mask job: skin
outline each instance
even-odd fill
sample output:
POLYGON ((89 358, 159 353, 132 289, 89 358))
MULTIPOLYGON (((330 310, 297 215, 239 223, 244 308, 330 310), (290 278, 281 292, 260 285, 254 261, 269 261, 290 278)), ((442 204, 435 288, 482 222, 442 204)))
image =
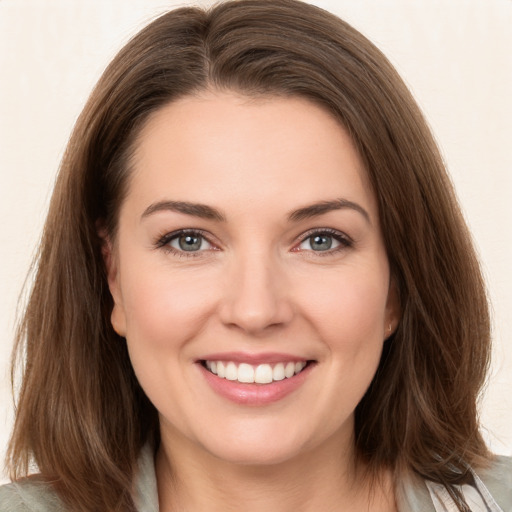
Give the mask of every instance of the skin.
POLYGON ((112 325, 126 340, 136 376, 160 415, 162 441, 156 464, 161 510, 239 510, 242 502, 246 511, 394 510, 394 500, 389 477, 385 474, 371 490, 353 461, 354 410, 374 377, 384 342, 398 322, 398 308, 381 233, 376 202, 361 161, 346 131, 328 112, 301 98, 249 98, 231 93, 207 92, 172 103, 153 114, 138 138, 128 193, 120 211, 118 235, 107 251, 109 283, 114 302, 112 325), (235 403, 211 390, 197 361, 212 352, 279 352, 314 361, 302 386, 275 403, 254 407, 235 403), (155 206, 163 201, 199 203, 220 211, 222 220, 155 206), (198 251, 184 252, 177 239, 164 236, 182 229, 198 229, 204 236, 198 251), (351 205, 300 218, 289 213, 316 203, 349 200, 351 205), (326 236, 332 248, 322 251, 310 243, 314 234, 326 236))

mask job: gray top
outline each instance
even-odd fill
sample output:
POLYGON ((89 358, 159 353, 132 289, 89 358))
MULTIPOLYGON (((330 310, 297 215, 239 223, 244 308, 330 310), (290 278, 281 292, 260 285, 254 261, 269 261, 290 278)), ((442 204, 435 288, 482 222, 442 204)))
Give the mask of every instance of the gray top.
MULTIPOLYGON (((479 512, 483 510, 487 512, 512 512, 512 457, 497 457, 491 467, 486 470, 479 471, 474 488, 468 490, 463 488, 464 495, 478 495, 478 500, 482 499, 482 508, 478 505, 473 506, 468 499, 472 512, 479 512)), ((0 512, 66 512, 65 508, 49 486, 33 477, 20 482, 16 482, 0 487, 0 512)), ((443 502, 443 492, 437 484, 427 483, 417 478, 412 478, 402 484, 398 492, 397 500, 399 512, 450 512, 454 510, 452 504, 443 502)), ((158 498, 152 450, 146 446, 141 453, 135 485, 135 496, 138 512, 158 512, 158 498)))

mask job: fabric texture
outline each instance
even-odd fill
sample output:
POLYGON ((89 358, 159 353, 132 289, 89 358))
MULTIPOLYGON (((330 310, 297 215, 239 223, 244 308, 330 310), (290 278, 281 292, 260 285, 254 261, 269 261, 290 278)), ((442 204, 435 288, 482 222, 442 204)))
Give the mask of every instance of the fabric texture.
MULTIPOLYGON (((512 457, 496 457, 491 467, 475 474, 475 484, 471 486, 462 486, 463 493, 472 512, 512 512, 512 457)), ((0 512, 69 512, 48 485, 33 476, 22 481, 13 483, 0 487, 0 512)), ((443 486, 421 480, 415 476, 403 482, 397 493, 397 504, 399 512, 457 512, 450 501, 446 501, 446 491, 443 486)), ((158 497, 154 464, 153 452, 150 446, 146 446, 141 453, 135 484, 135 502, 139 512, 159 512, 158 497)))

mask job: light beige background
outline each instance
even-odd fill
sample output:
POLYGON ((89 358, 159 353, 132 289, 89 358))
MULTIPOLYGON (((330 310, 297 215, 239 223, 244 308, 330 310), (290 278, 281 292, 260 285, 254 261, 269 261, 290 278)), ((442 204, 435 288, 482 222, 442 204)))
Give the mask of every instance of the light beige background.
MULTIPOLYGON (((452 175, 482 259, 494 309, 494 366, 482 409, 482 421, 491 447, 498 452, 512 455, 512 231, 512 0, 326 0, 312 2, 340 15, 364 33, 386 53, 410 86, 434 130, 452 175)), ((7 442, 12 420, 12 403, 8 373, 8 360, 12 342, 17 299, 40 233, 57 167, 73 124, 95 82, 111 57, 135 32, 160 13, 183 2, 155 0, 0 0, 0 372, 0 456, 7 442)))

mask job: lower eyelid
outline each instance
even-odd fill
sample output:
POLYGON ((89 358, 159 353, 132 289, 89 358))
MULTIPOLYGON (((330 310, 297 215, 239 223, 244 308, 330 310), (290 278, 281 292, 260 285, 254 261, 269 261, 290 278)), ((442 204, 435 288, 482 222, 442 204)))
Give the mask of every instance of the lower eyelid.
POLYGON ((187 229, 179 230, 159 236, 154 244, 156 248, 163 248, 168 250, 171 252, 181 252, 185 253, 189 252, 192 253, 203 252, 211 249, 215 247, 215 246, 203 232, 199 230, 187 229), (199 237, 210 247, 196 251, 185 251, 175 247, 171 246, 171 242, 177 241, 180 237, 186 235, 199 237))
MULTIPOLYGON (((161 248, 170 253, 176 254, 180 256, 188 256, 193 257, 212 250, 219 250, 217 246, 200 230, 188 229, 184 229, 165 234, 157 238, 154 244, 155 248, 161 248), (188 251, 172 246, 171 242, 176 241, 179 237, 185 235, 190 235, 200 237, 207 245, 207 247, 194 251, 188 251)), ((336 247, 329 248, 323 251, 310 249, 301 249, 304 251, 310 252, 316 255, 328 255, 344 249, 347 249, 353 246, 353 240, 341 232, 328 230, 315 230, 303 235, 291 251, 301 251, 300 246, 309 239, 317 235, 325 235, 330 237, 337 243, 336 247)))
POLYGON ((322 252, 329 253, 341 248, 347 248, 353 246, 353 241, 347 236, 342 233, 336 231, 328 230, 316 230, 308 233, 302 236, 300 240, 295 247, 298 247, 308 240, 315 236, 322 235, 331 237, 334 240, 339 244, 337 247, 323 251, 313 251, 311 248, 310 251, 318 253, 322 252))

